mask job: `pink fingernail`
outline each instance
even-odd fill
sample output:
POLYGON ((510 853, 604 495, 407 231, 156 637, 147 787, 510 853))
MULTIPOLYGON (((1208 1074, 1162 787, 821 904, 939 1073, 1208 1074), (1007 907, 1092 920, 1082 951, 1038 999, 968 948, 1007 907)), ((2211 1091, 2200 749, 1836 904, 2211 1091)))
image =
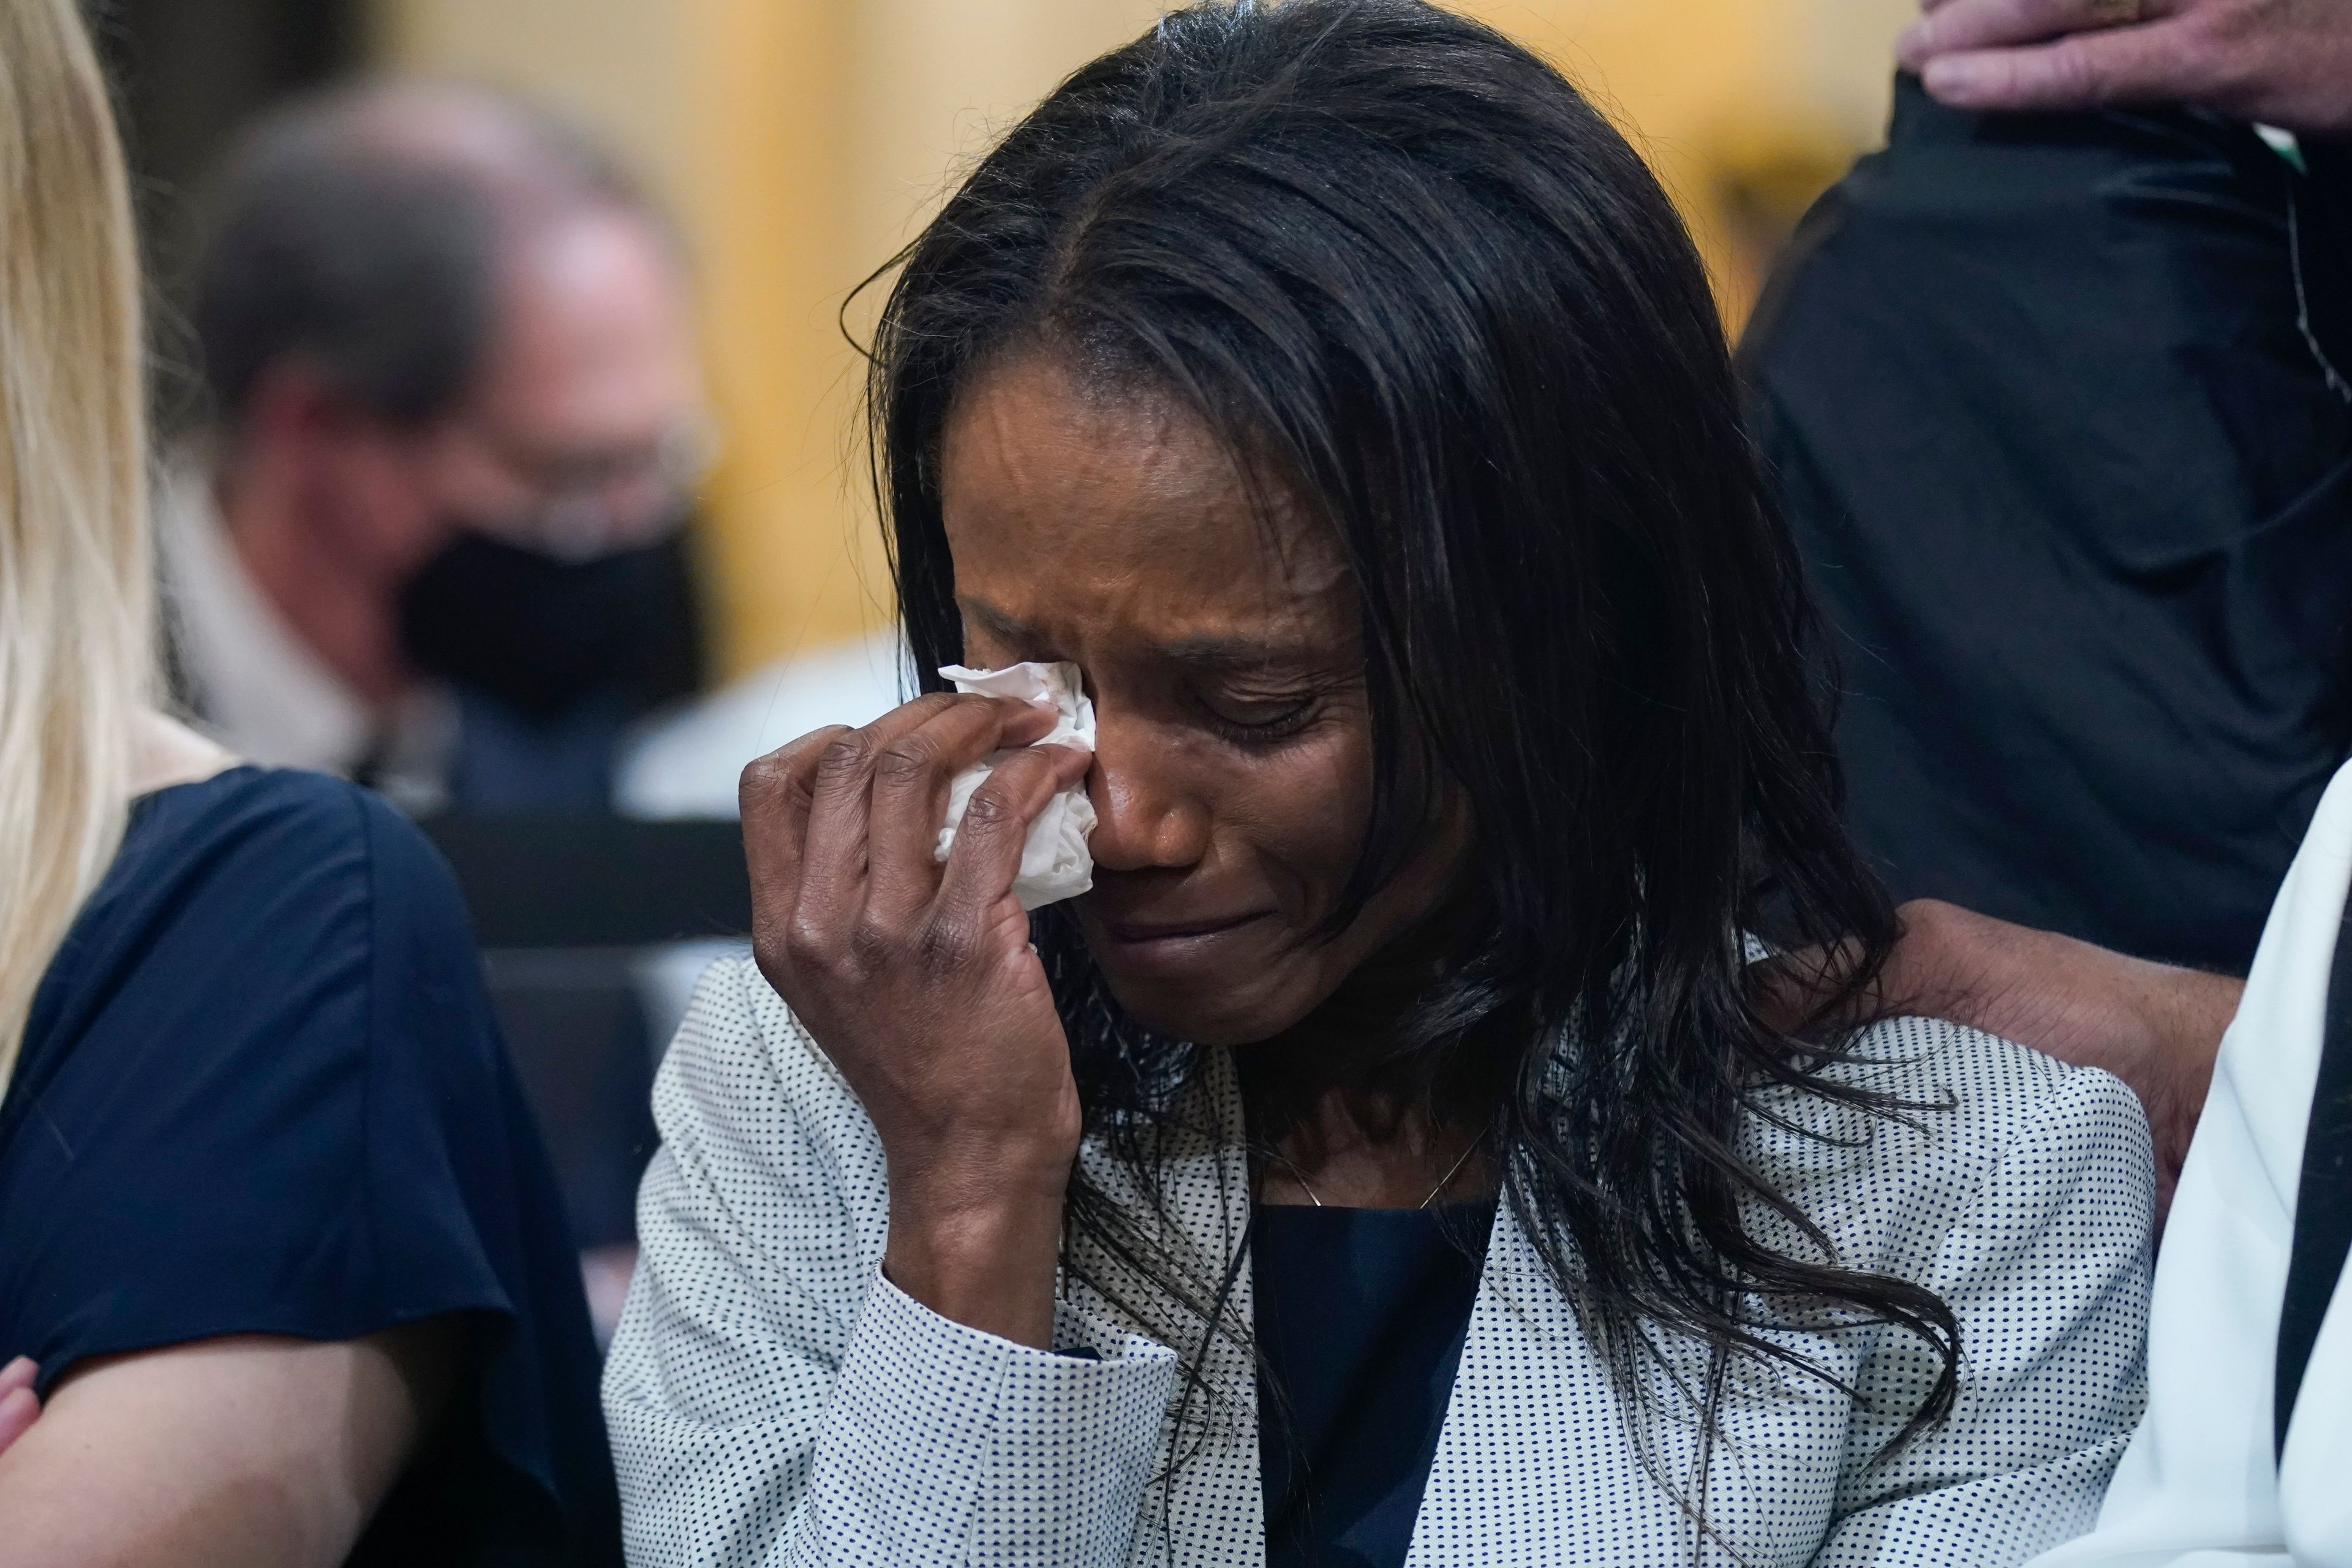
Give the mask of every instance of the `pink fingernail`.
POLYGON ((1931 94, 1938 98, 1966 97, 1981 85, 1982 78, 1975 64, 1964 58, 1948 57, 1928 61, 1921 73, 1924 84, 1931 94))

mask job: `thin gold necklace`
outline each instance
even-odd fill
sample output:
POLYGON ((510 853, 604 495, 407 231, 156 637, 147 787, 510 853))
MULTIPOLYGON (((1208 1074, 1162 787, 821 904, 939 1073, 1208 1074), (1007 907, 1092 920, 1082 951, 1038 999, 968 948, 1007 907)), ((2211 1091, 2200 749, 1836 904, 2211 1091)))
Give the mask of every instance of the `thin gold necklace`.
MULTIPOLYGON (((1491 1121, 1470 1143, 1423 1201, 1415 1206, 1416 1210, 1427 1210, 1465 1166, 1469 1159, 1482 1145, 1492 1129, 1491 1121)), ((1327 1206, 1297 1166, 1277 1152, 1269 1151, 1270 1157, 1285 1167, 1308 1196, 1313 1206, 1319 1208, 1327 1206)))

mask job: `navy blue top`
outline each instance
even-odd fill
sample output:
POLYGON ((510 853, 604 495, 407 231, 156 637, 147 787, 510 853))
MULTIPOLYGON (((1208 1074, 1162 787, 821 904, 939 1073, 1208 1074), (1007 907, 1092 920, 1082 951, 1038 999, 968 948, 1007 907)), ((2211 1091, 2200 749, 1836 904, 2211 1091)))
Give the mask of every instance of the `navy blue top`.
POLYGON ((573 1247, 536 1129, 502 1049, 463 908, 446 868, 415 829, 368 792, 318 774, 244 767, 142 798, 117 860, 72 929, 39 988, 0 1123, 0 1359, 33 1356, 44 1393, 78 1360, 234 1333, 344 1341, 415 1321, 462 1313, 467 1356, 447 1411, 362 1538, 352 1562, 530 1564, 618 1563, 617 1500, 595 1387, 596 1360, 573 1247))
POLYGON ((1256 1337, 1260 1357, 1261 1458, 1269 1568, 1399 1568, 1405 1559, 1450 1397, 1475 1300, 1495 1205, 1491 1202, 1418 1211, 1261 1205, 1253 1220, 1252 1259, 1256 1337))

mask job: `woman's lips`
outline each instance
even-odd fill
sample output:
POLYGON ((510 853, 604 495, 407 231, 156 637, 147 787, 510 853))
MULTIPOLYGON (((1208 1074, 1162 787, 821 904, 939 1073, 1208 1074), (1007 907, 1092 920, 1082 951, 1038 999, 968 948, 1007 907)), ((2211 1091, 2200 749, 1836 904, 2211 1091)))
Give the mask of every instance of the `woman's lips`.
POLYGON ((1267 917, 1262 910, 1237 915, 1179 921, 1099 921, 1096 922, 1106 950, 1098 956, 1123 968, 1182 968, 1198 962, 1226 939, 1267 917))

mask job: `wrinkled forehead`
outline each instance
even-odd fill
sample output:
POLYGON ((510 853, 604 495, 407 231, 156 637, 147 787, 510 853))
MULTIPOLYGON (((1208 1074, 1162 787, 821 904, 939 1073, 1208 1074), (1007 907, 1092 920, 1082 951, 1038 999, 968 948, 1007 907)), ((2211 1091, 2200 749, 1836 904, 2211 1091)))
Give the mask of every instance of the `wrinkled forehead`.
POLYGON ((1050 353, 1024 355, 983 371, 958 400, 942 435, 940 498, 961 605, 977 629, 1039 634, 1063 647, 1217 647, 1255 637, 1271 646, 1323 645, 1334 652, 1353 646, 1354 586, 1333 531, 1285 485, 1246 470, 1208 425, 1176 398, 1146 386, 1087 378, 1050 353))

